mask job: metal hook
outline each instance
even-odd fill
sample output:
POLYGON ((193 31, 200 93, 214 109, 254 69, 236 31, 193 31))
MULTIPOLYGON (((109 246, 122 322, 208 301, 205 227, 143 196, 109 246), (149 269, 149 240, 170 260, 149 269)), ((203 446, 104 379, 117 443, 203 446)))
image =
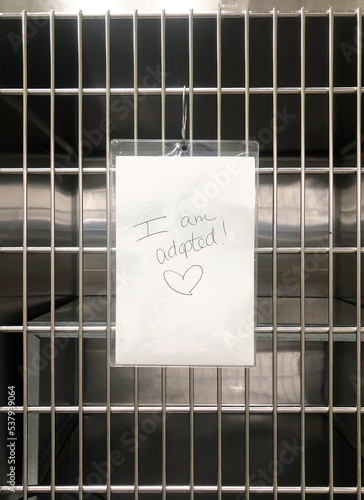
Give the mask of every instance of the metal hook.
POLYGON ((182 149, 185 150, 187 149, 186 142, 186 132, 187 116, 187 112, 186 91, 186 86, 183 87, 182 102, 182 127, 181 131, 182 139, 182 149))

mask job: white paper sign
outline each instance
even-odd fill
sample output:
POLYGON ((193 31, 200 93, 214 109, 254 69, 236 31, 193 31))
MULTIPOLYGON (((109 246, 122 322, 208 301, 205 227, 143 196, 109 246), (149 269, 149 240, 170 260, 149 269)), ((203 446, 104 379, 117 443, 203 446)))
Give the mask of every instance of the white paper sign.
POLYGON ((116 161, 116 317, 115 363, 125 365, 189 365, 252 366, 255 358, 254 321, 255 171, 255 159, 251 157, 142 157, 117 156, 116 161))

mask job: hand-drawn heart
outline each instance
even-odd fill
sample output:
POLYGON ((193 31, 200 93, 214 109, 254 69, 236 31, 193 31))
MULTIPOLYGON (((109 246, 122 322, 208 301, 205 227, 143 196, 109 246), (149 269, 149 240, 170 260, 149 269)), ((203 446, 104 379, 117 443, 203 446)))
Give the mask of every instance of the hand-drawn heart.
POLYGON ((203 275, 203 268, 199 265, 194 265, 189 268, 186 271, 183 275, 171 270, 166 270, 163 274, 164 279, 168 286, 174 291, 180 294, 187 295, 192 295, 193 290, 201 280, 203 275))

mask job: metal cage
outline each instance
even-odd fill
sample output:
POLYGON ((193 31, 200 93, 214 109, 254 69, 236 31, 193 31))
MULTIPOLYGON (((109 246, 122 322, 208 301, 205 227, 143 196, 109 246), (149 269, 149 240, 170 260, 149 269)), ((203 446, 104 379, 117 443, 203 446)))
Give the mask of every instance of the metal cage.
POLYGON ((225 4, 213 9, 137 11, 127 4, 103 13, 77 11, 78 3, 59 2, 52 11, 49 2, 32 3, 32 9, 21 11, 26 2, 4 2, 0 27, 0 494, 9 499, 115 498, 234 500, 261 498, 360 499, 362 495, 363 430, 362 295, 362 91, 362 2, 321 3, 318 11, 311 1, 291 12, 284 1, 262 8, 225 4), (185 84, 189 100, 188 139, 255 139, 260 142, 259 241, 257 363, 253 369, 111 368, 107 358, 110 323, 110 292, 107 251, 110 234, 107 215, 109 148, 111 138, 180 138, 181 96, 185 84), (10 484, 9 443, 15 443, 14 488, 10 484), (9 417, 14 408, 16 437, 9 435, 9 417))

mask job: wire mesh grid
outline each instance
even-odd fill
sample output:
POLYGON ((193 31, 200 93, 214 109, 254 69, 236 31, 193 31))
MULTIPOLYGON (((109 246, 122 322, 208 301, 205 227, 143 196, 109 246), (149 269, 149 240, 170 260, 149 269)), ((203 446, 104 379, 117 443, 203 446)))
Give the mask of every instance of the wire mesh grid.
MULTIPOLYGON (((41 494, 59 495, 102 495, 108 498, 117 494, 163 498, 195 498, 254 498, 256 494, 267 494, 267 498, 290 497, 332 498, 339 494, 362 498, 362 413, 361 320, 361 174, 362 12, 307 12, 303 9, 295 12, 253 12, 196 14, 192 11, 171 15, 167 13, 118 15, 107 13, 103 16, 55 13, 27 14, 3 14, 0 21, 21 20, 22 87, 1 88, 2 97, 20 96, 22 100, 22 164, 9 166, 5 161, 1 166, 1 175, 22 175, 22 238, 20 244, 0 246, 0 256, 21 255, 22 291, 22 325, 5 323, 0 326, 1 333, 22 334, 22 357, 23 399, 14 409, 22 418, 22 476, 14 491, 24 498, 41 494), (132 98, 133 137, 138 139, 141 97, 153 96, 160 98, 160 138, 167 139, 166 100, 168 96, 181 96, 184 86, 166 86, 166 23, 173 18, 187 19, 189 122, 189 138, 193 139, 197 114, 195 103, 196 96, 212 96, 216 104, 216 139, 222 140, 223 96, 236 95, 244 102, 244 115, 239 117, 244 124, 245 140, 251 138, 252 96, 268 96, 272 114, 270 133, 272 148, 261 161, 260 174, 268 176, 267 184, 271 189, 271 245, 260 245, 258 250, 271 273, 271 301, 270 320, 259 324, 257 330, 258 338, 271 354, 270 370, 262 375, 265 381, 255 392, 263 391, 270 385, 270 402, 251 401, 251 385, 254 369, 241 370, 238 383, 243 397, 240 403, 229 399, 224 392, 224 378, 230 376, 219 367, 210 375, 209 387, 216 391, 215 402, 196 400, 196 377, 202 374, 193 368, 184 373, 187 400, 175 403, 168 396, 168 380, 173 372, 163 367, 158 376, 160 400, 147 405, 141 400, 140 387, 143 370, 136 368, 128 375, 132 381, 133 402, 126 404, 114 404, 112 396, 112 369, 106 360, 106 399, 104 404, 85 402, 85 343, 94 335, 106 338, 108 352, 111 307, 110 286, 106 283, 106 315, 101 322, 91 323, 84 317, 89 295, 85 290, 86 258, 95 255, 105 255, 107 278, 110 264, 106 258, 110 235, 110 221, 106 220, 108 237, 102 246, 86 245, 84 229, 86 185, 90 176, 103 176, 107 199, 109 158, 107 146, 94 165, 85 162, 85 136, 83 124, 86 96, 98 96, 105 100, 104 128, 106 146, 113 135, 111 115, 115 110, 111 97, 122 95, 132 98), (306 18, 325 18, 328 24, 328 86, 306 86, 306 18), (328 109, 328 157, 319 163, 306 165, 306 101, 309 95, 326 96, 328 109), (244 86, 222 86, 222 20, 238 18, 243 21, 244 86), (306 186, 311 180, 311 176, 327 175, 328 235, 325 244, 306 245, 306 186), (216 86, 196 87, 194 76, 194 21, 207 18, 215 23, 216 63, 216 86), (77 86, 56 87, 56 60, 55 23, 59 18, 76 22, 77 42, 77 86), (278 25, 281 19, 298 20, 300 36, 299 59, 299 86, 278 86, 278 25), (30 179, 33 174, 49 176, 50 245, 30 245, 29 215, 30 179), (28 86, 28 22, 34 20, 47 20, 49 29, 49 86, 37 88, 28 86), (30 166, 28 149, 29 99, 45 95, 49 101, 49 165, 30 166), (334 86, 334 51, 340 40, 335 39, 335 22, 338 17, 353 19, 357 27, 354 51, 356 63, 356 83, 350 86, 334 86), (56 475, 58 448, 57 417, 62 414, 77 415, 78 467, 77 480, 69 484, 58 484, 56 475), (121 19, 131 23, 132 45, 132 87, 111 87, 111 22, 121 19), (85 21, 95 19, 104 26, 104 59, 105 87, 86 86, 83 71, 83 34, 85 21), (334 100, 336 95, 352 95, 355 99, 355 113, 350 119, 355 121, 354 157, 349 164, 336 163, 334 144, 334 100), (335 239, 335 203, 336 177, 342 174, 355 177, 355 237, 350 245, 339 245, 335 239), (337 484, 335 473, 335 415, 352 415, 354 419, 355 482, 349 486, 337 484), (160 67, 157 87, 140 86, 138 46, 142 42, 137 30, 142 19, 153 19, 159 22, 160 67), (77 155, 75 164, 65 166, 59 163, 56 151, 59 140, 56 133, 56 100, 58 96, 74 96, 76 100, 73 112, 77 114, 77 155), (63 175, 76 175, 77 239, 57 245, 56 222, 56 202, 57 180, 63 175), (33 254, 49 257, 50 272, 49 309, 48 323, 36 324, 29 320, 30 258, 33 254), (298 239, 292 244, 280 245, 278 226, 280 180, 283 175, 299 177, 299 221, 298 239), (49 404, 35 404, 30 399, 29 335, 39 333, 49 340, 49 404), (258 63, 251 58, 251 22, 253 18, 265 18, 271 25, 271 42, 270 53, 272 82, 270 86, 250 87, 250 69, 258 63), (281 117, 278 101, 280 95, 295 95, 299 97, 300 116, 299 125, 300 155, 296 160, 280 161, 278 137, 281 117), (57 320, 57 258, 64 254, 75 256, 77 273, 76 295, 78 299, 75 324, 67 324, 57 320), (73 404, 57 404, 56 358, 59 347, 56 341, 63 337, 76 339, 77 398, 73 404), (312 457, 306 456, 308 420, 311 415, 327 416, 327 465, 328 475, 322 482, 306 481, 306 470, 312 457), (306 321, 309 305, 307 297, 307 269, 310 255, 327 258, 327 317, 319 325, 306 321), (356 319, 344 326, 335 320, 335 259, 343 255, 355 258, 355 301, 350 312, 356 319), (307 404, 306 369, 308 341, 322 339, 327 347, 327 401, 316 404, 307 404), (335 406, 335 365, 335 341, 349 339, 356 346, 353 358, 355 399, 335 406), (279 321, 281 292, 279 278, 280 257, 288 259, 293 256, 298 262, 298 323, 293 325, 279 321), (34 415, 49 416, 49 472, 42 484, 29 480, 32 474, 30 421, 34 415), (188 471, 186 479, 178 484, 168 481, 168 463, 171 459, 168 428, 171 416, 187 416, 188 437, 183 457, 188 471), (297 403, 280 403, 280 342, 295 340, 299 350, 296 360, 299 385, 297 403), (284 463, 279 422, 281 418, 299 418, 297 454, 299 465, 298 481, 279 484, 284 463), (113 474, 117 460, 114 447, 113 420, 114 416, 124 418, 124 428, 132 428, 129 439, 132 443, 132 481, 114 481, 113 474), (105 428, 105 458, 100 481, 92 482, 83 468, 89 450, 85 443, 85 433, 90 433, 90 423, 85 419, 94 416, 91 433, 102 423, 105 428), (150 450, 160 461, 160 473, 149 483, 141 466, 140 449, 147 433, 145 416, 158 418, 158 438, 160 453, 150 450), (216 450, 216 460, 206 467, 213 470, 214 481, 203 483, 196 474, 201 456, 196 448, 201 446, 198 436, 204 435, 204 420, 198 421, 200 416, 208 415, 215 419, 214 429, 208 440, 216 450), (228 445, 223 442, 231 432, 223 421, 236 415, 241 416, 239 433, 232 434, 243 454, 243 470, 236 474, 243 480, 234 482, 224 480, 232 465, 223 461, 228 445), (270 479, 256 482, 257 472, 252 465, 252 455, 257 454, 255 436, 262 431, 254 417, 269 417, 270 433, 262 435, 269 441, 270 479)), ((0 410, 5 415, 9 407, 4 402, 0 410)), ((4 480, 0 492, 8 493, 4 480)))

